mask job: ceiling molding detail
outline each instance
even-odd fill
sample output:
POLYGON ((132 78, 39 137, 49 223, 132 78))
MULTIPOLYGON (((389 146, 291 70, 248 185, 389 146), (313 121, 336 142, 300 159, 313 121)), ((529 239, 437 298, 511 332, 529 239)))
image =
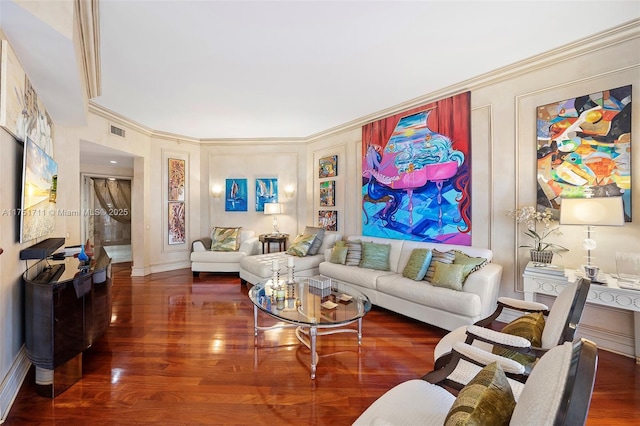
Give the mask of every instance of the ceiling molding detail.
POLYGON ((202 144, 217 145, 236 145, 263 142, 283 144, 288 143, 310 143, 344 131, 352 130, 373 121, 418 106, 445 98, 464 91, 475 90, 491 85, 561 62, 621 43, 640 38, 640 19, 635 19, 617 27, 601 32, 546 52, 498 69, 438 90, 377 112, 309 136, 301 138, 271 138, 201 139, 155 131, 109 110, 90 101, 89 111, 112 120, 116 120, 122 124, 138 130, 150 136, 165 139, 191 141, 202 144))
POLYGON ((81 66, 87 95, 89 99, 94 98, 101 95, 101 74, 100 53, 99 42, 100 44, 99 13, 98 0, 75 0, 75 12, 78 31, 78 40, 82 61, 81 66))

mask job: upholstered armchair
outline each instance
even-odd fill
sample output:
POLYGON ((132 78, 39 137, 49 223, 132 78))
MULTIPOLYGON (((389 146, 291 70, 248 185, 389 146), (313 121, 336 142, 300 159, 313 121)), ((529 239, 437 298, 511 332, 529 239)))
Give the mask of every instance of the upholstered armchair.
MULTIPOLYGON (((554 347, 542 356, 517 398, 513 394, 505 375, 497 363, 493 363, 481 370, 471 383, 460 391, 456 397, 443 387, 418 379, 403 382, 385 393, 378 399, 353 423, 357 426, 368 425, 432 425, 471 424, 508 424, 521 426, 558 425, 581 425, 585 424, 593 390, 597 363, 597 351, 595 343, 581 339, 554 347)), ((454 354, 458 348, 467 344, 455 343, 454 354)))
MULTIPOLYGON (((550 311, 544 304, 509 298, 499 298, 497 308, 491 316, 470 326, 461 327, 445 335, 436 346, 434 353, 435 364, 434 371, 426 375, 422 378, 432 383, 437 383, 444 379, 443 371, 453 371, 451 364, 452 348, 455 342, 465 342, 475 347, 468 356, 496 360, 493 354, 503 356, 516 361, 522 366, 512 365, 508 367, 510 376, 524 382, 538 358, 550 349, 574 338, 577 325, 580 321, 590 286, 590 280, 583 278, 565 287, 556 299, 550 311), (504 307, 526 313, 499 331, 487 328, 500 314, 504 307)), ((464 377, 473 376, 482 367, 473 367, 466 365, 466 375, 455 374, 455 380, 448 376, 448 385, 459 389, 467 383, 464 377), (456 385, 456 380, 464 380, 456 385)))

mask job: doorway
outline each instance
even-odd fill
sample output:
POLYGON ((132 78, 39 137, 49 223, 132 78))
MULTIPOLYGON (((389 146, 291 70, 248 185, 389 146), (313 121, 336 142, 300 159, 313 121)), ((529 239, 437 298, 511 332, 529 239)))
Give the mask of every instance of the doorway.
POLYGON ((83 241, 89 240, 94 247, 103 247, 114 263, 132 262, 131 243, 131 178, 94 176, 85 175, 83 185, 85 211, 83 227, 83 241))

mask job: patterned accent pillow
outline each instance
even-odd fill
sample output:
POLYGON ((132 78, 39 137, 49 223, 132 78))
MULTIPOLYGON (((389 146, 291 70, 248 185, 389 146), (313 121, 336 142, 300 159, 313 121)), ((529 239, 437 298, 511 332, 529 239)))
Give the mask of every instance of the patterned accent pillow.
POLYGON ((466 281, 467 277, 472 273, 480 269, 488 264, 487 259, 480 257, 472 257, 458 250, 454 250, 455 255, 454 264, 460 264, 464 266, 463 278, 463 282, 466 281))
POLYGON ((341 246, 335 245, 332 249, 330 260, 331 263, 341 264, 345 264, 348 250, 349 249, 345 246, 341 246))
MULTIPOLYGON (((504 333, 525 338, 530 341, 532 346, 540 348, 542 335, 545 325, 545 318, 542 312, 526 314, 512 321, 500 330, 504 333)), ((526 367, 535 363, 537 358, 532 355, 519 353, 519 352, 497 346, 494 346, 492 350, 494 354, 515 360, 526 367)))
POLYGON ((366 242, 362 241, 362 259, 358 267, 386 271, 390 271, 390 261, 389 257, 391 248, 391 244, 382 244, 371 242, 366 242))
POLYGON ((240 244, 240 240, 239 235, 242 227, 227 228, 225 227, 215 227, 212 233, 211 240, 212 238, 211 251, 238 251, 240 244))
POLYGON ((346 244, 348 248, 347 256, 345 265, 349 266, 359 266, 362 256, 362 247, 361 240, 347 240, 346 244))
POLYGON ((454 263, 455 256, 455 252, 453 251, 442 252, 436 249, 432 249, 432 256, 431 263, 425 275, 424 280, 431 282, 435 273, 435 262, 450 264, 454 263))
POLYGON ((439 287, 448 288, 453 290, 462 291, 463 283, 463 265, 447 264, 439 262, 433 262, 435 265, 435 272, 431 282, 432 286, 439 287))
POLYGON ((314 255, 318 254, 319 249, 322 244, 324 237, 325 229, 321 227, 313 227, 307 226, 302 234, 317 234, 311 246, 308 251, 307 255, 314 255))
POLYGON ((425 249, 417 248, 412 250, 410 257, 402 273, 403 276, 414 280, 419 281, 423 279, 431 262, 432 254, 430 249, 425 249))
POLYGON ((286 253, 300 257, 306 256, 313 242, 316 237, 316 234, 299 234, 286 252, 286 253))
POLYGON ((502 369, 497 363, 493 362, 485 367, 461 390, 449 411, 445 420, 445 426, 476 425, 508 425, 516 404, 511 387, 502 369))

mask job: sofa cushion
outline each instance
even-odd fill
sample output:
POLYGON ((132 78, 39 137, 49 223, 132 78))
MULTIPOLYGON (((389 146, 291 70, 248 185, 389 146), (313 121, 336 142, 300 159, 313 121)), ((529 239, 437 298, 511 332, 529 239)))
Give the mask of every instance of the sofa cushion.
POLYGON ((359 266, 362 259, 362 245, 360 240, 349 240, 346 242, 348 249, 347 256, 345 265, 349 266, 359 266))
POLYGON ((191 253, 190 258, 191 262, 202 263, 237 263, 248 254, 240 251, 196 251, 191 253))
POLYGON ((319 271, 321 275, 324 275, 343 282, 350 283, 362 287, 372 289, 376 289, 376 283, 380 276, 396 276, 396 274, 390 271, 383 271, 365 268, 353 267, 349 267, 344 265, 336 264, 329 262, 324 262, 320 264, 319 271))
POLYGON ((470 256, 463 252, 459 250, 454 250, 455 258, 453 264, 459 264, 464 266, 463 275, 463 283, 468 276, 468 275, 480 269, 488 264, 487 259, 480 257, 474 257, 470 256))
POLYGON ((502 369, 497 363, 493 362, 482 369, 459 393, 449 411, 445 420, 445 426, 478 425, 508 425, 516 404, 511 387, 502 369))
POLYGON ((358 267, 386 271, 390 271, 390 262, 389 257, 391 248, 391 244, 384 244, 362 241, 362 259, 358 267))
POLYGON ((302 234, 315 234, 316 236, 308 251, 307 255, 317 255, 324 239, 325 229, 321 227, 315 227, 307 226, 302 234))
POLYGON ((211 240, 212 239, 211 251, 238 251, 240 244, 240 240, 239 235, 242 227, 215 227, 212 232, 211 240))
POLYGON ((435 262, 435 272, 431 282, 433 286, 447 288, 458 291, 462 291, 463 283, 463 265, 447 264, 440 262, 435 262))
POLYGON ((435 273, 435 262, 439 262, 448 264, 452 264, 455 259, 455 252, 452 250, 444 252, 440 251, 436 249, 433 249, 431 263, 425 275, 424 280, 431 282, 435 273))
POLYGON ((343 264, 345 264, 347 255, 348 248, 346 246, 342 246, 334 245, 334 246, 331 252, 330 260, 328 260, 332 263, 343 264))
POLYGON ((336 241, 342 240, 342 234, 333 232, 325 231, 321 246, 318 251, 319 254, 323 254, 327 249, 332 248, 336 241))
POLYGON ((404 277, 419 281, 423 279, 431 262, 431 249, 413 249, 410 257, 404 269, 402 274, 404 277))
MULTIPOLYGON (((474 293, 462 291, 455 291, 447 288, 435 287, 425 281, 415 281, 397 274, 392 274, 377 277, 376 287, 378 291, 409 301, 419 304, 465 316, 477 317, 481 314, 482 308, 480 296, 474 293)), ((327 275, 333 277, 331 274, 325 274, 327 275)))
POLYGON ((306 256, 316 236, 315 234, 299 234, 286 252, 292 255, 302 257, 306 256))
POLYGON ((285 252, 277 252, 243 257, 240 261, 240 268, 255 276, 265 278, 271 277, 271 269, 273 260, 278 260, 281 271, 281 276, 286 273, 286 267, 289 258, 294 258, 295 275, 304 271, 318 268, 318 265, 325 260, 323 255, 319 254, 314 256, 309 256, 301 257, 290 255, 285 252))

